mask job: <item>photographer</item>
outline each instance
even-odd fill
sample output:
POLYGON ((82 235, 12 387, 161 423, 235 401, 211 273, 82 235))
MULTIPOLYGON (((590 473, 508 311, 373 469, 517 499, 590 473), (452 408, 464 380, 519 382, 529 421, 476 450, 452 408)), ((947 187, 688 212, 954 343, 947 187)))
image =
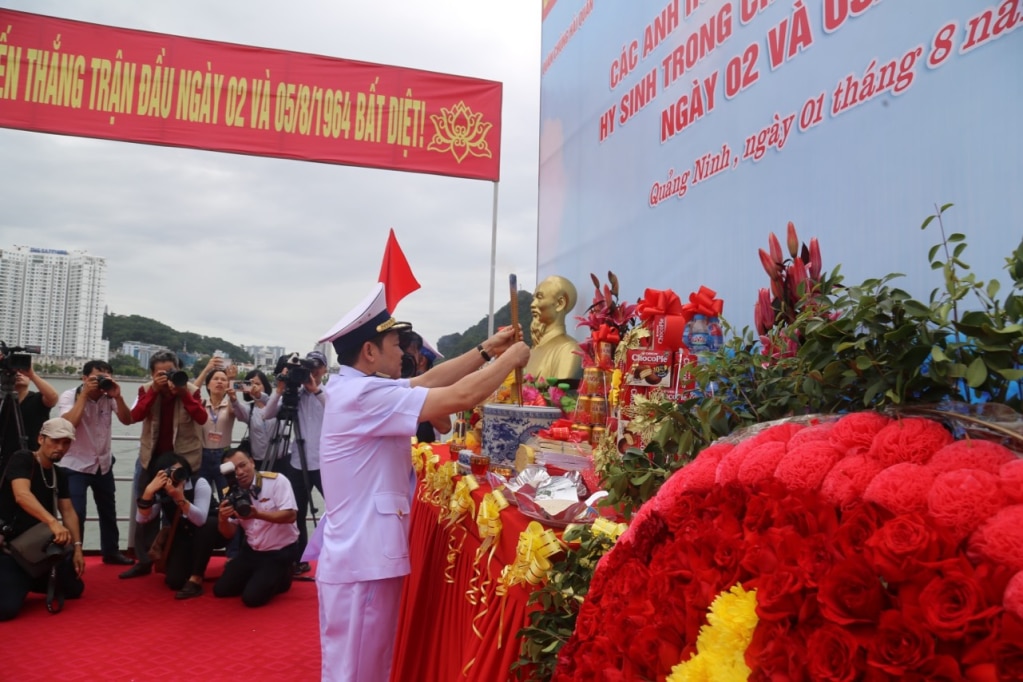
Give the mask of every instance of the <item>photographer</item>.
MULTIPOLYGON (((38 437, 42 424, 49 418, 51 408, 57 405, 59 396, 56 390, 30 367, 15 373, 14 391, 18 401, 17 406, 20 411, 27 438, 27 444, 23 445, 19 443, 13 414, 0 415, 4 418, 2 440, 0 447, 0 462, 6 461, 7 456, 22 448, 35 449, 38 445, 38 437), (38 391, 29 391, 30 382, 38 391)), ((5 405, 4 412, 9 409, 5 405)))
MULTIPOLYGON (((325 400, 320 382, 327 372, 327 358, 319 351, 310 351, 297 368, 285 368, 289 371, 296 371, 301 375, 307 374, 304 382, 298 387, 291 384, 286 374, 282 382, 278 376, 277 389, 266 404, 263 413, 265 419, 278 417, 284 393, 289 390, 297 392, 297 421, 304 444, 301 448, 305 455, 304 470, 298 439, 293 439, 289 446, 289 458, 280 464, 280 470, 290 481, 298 506, 299 549, 296 558, 300 557, 308 541, 307 519, 312 489, 316 488, 323 494, 320 472, 320 436, 323 420, 325 400)), ((309 563, 296 563, 295 575, 310 571, 309 563)))
MULTIPOLYGON (((399 333, 399 341, 404 354, 402 362, 401 378, 409 378, 422 375, 431 369, 437 359, 443 357, 428 344, 417 332, 411 330, 399 333)), ((416 438, 419 443, 432 443, 438 441, 441 434, 451 431, 452 424, 450 415, 445 415, 430 421, 423 421, 417 427, 416 438)))
MULTIPOLYGON (((66 475, 56 464, 67 451, 75 437, 75 428, 63 417, 45 421, 39 432, 40 445, 36 451, 19 450, 10 457, 0 491, 0 518, 10 527, 5 539, 12 540, 39 522, 47 524, 56 544, 65 547, 72 543, 73 549, 57 567, 57 585, 64 598, 73 599, 79 598, 85 588, 81 578, 85 568, 78 519, 70 500, 66 475), (54 509, 55 492, 58 503, 54 509), (61 520, 56 518, 59 509, 61 520)), ((19 612, 29 592, 46 593, 49 575, 34 579, 21 568, 6 550, 0 553, 0 621, 13 619, 19 612)))
POLYGON ((67 473, 71 501, 79 520, 80 536, 84 539, 87 491, 91 488, 99 520, 100 543, 103 564, 130 565, 135 562, 120 551, 115 498, 115 482, 112 468, 114 461, 112 454, 112 415, 116 413, 118 420, 125 425, 131 424, 131 413, 122 396, 120 386, 111 378, 112 367, 104 361, 92 360, 84 365, 81 385, 61 394, 57 411, 76 428, 76 437, 60 465, 67 473))
MULTIPOLYGON (((147 471, 155 453, 173 452, 186 459, 193 474, 199 472, 202 456, 202 427, 209 417, 198 398, 198 388, 190 383, 176 354, 169 351, 162 351, 151 356, 149 363, 152 380, 139 388, 139 395, 131 410, 132 423, 143 422, 138 459, 136 463, 133 493, 136 497, 152 481, 147 471)), ((152 527, 154 523, 136 526, 135 549, 139 562, 118 576, 127 579, 146 575, 152 571, 152 565, 147 554, 158 529, 152 527)))
MULTIPOLYGON (((271 438, 277 422, 275 418, 268 418, 265 414, 266 403, 269 399, 268 391, 271 385, 265 374, 259 370, 251 370, 244 376, 248 385, 243 392, 243 400, 249 404, 247 409, 243 407, 241 411, 236 413, 236 418, 248 425, 248 450, 252 455, 259 469, 263 469, 262 465, 268 454, 271 438)), ((245 450, 245 438, 239 446, 245 450)))
POLYGON ((171 527, 172 538, 163 549, 166 571, 165 584, 172 590, 183 590, 190 575, 196 572, 199 554, 196 550, 196 537, 206 523, 211 509, 212 491, 207 480, 193 473, 187 461, 178 454, 167 452, 154 459, 150 467, 149 475, 151 480, 137 500, 136 522, 140 525, 154 525, 159 527, 161 517, 164 525, 171 527))
POLYGON ((273 472, 258 472, 250 455, 239 449, 229 450, 226 462, 233 466, 233 472, 227 473, 230 487, 218 509, 218 531, 229 540, 242 528, 243 536, 239 555, 226 564, 223 574, 214 585, 213 592, 216 597, 231 597, 241 595, 243 603, 250 607, 262 606, 277 594, 287 591, 291 585, 291 571, 296 552, 298 533, 295 522, 297 515, 295 497, 288 479, 273 472))

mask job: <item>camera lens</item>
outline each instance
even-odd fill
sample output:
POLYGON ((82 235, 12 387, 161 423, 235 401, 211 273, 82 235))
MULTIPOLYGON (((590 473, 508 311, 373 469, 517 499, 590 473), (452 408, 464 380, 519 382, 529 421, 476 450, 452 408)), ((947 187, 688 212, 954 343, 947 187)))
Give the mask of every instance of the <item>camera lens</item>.
POLYGON ((100 378, 98 385, 100 389, 105 391, 114 388, 115 383, 110 377, 104 376, 100 378))

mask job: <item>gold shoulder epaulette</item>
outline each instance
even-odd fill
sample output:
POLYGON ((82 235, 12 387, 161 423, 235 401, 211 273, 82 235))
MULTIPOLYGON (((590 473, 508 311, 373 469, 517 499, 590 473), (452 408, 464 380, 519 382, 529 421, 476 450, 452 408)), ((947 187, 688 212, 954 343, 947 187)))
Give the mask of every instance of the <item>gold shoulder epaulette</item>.
POLYGON ((278 477, 278 472, 260 472, 260 477, 263 478, 268 478, 273 479, 278 477))

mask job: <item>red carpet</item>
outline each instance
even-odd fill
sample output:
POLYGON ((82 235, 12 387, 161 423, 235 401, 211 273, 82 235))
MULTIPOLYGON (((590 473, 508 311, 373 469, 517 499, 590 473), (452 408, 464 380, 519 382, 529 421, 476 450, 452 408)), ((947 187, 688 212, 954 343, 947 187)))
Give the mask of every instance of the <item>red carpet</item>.
POLYGON ((319 679, 320 659, 316 586, 312 581, 295 581, 290 590, 261 608, 247 609, 239 599, 217 599, 212 596, 212 580, 221 575, 224 558, 212 559, 202 597, 177 602, 159 574, 125 581, 116 577, 125 567, 103 565, 97 555, 86 558, 85 591, 81 599, 67 601, 62 612, 53 616, 46 611, 44 595, 31 594, 16 620, 0 623, 0 650, 4 653, 0 668, 0 679, 22 682, 201 680, 205 681, 234 680, 314 681, 319 679))

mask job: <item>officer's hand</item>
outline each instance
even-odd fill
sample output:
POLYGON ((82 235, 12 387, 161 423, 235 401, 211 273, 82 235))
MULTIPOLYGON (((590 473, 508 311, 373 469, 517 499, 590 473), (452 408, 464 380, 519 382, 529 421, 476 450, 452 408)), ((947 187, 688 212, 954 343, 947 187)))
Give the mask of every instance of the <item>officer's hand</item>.
POLYGON ((512 346, 502 355, 507 354, 512 361, 515 368, 522 368, 528 363, 530 356, 530 348, 522 341, 516 343, 512 346))

